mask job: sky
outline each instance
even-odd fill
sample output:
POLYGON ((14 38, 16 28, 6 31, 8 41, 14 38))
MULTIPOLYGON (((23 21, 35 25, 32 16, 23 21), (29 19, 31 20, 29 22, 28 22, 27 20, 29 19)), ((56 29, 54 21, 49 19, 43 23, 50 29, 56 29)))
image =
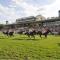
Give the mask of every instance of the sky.
POLYGON ((24 17, 33 16, 42 15, 46 17, 46 18, 49 17, 57 17, 58 15, 58 10, 60 10, 60 0, 0 0, 0 24, 4 23, 5 25, 5 21, 9 21, 9 23, 13 23, 17 20, 16 19, 24 17))

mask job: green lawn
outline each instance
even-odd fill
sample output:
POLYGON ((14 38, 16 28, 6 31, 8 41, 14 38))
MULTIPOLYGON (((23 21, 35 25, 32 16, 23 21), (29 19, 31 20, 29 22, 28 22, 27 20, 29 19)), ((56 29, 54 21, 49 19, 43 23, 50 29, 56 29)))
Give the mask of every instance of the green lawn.
POLYGON ((16 35, 13 37, 9 37, 5 36, 2 34, 0 34, 0 60, 60 60, 60 36, 48 36, 48 38, 47 39, 43 38, 42 39, 38 36, 36 36, 35 41, 32 37, 30 40, 27 36, 20 35, 16 35))

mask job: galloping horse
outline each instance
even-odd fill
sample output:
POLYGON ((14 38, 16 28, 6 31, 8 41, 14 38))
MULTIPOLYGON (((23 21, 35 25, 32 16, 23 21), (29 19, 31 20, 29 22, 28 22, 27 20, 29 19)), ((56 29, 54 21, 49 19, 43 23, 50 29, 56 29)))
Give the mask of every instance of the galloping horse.
POLYGON ((13 36, 14 31, 8 30, 4 31, 6 32, 3 31, 3 35, 4 34, 8 36, 13 36))
POLYGON ((8 36, 9 34, 8 33, 8 29, 7 31, 3 31, 3 34, 8 36))
POLYGON ((47 35, 50 33, 48 32, 52 33, 49 29, 45 29, 45 28, 41 31, 39 31, 36 33, 40 35, 40 38, 43 34, 47 39, 47 35))
POLYGON ((35 30, 30 30, 32 31, 28 31, 24 34, 27 35, 29 38, 32 37, 35 39, 35 34, 36 34, 35 30))

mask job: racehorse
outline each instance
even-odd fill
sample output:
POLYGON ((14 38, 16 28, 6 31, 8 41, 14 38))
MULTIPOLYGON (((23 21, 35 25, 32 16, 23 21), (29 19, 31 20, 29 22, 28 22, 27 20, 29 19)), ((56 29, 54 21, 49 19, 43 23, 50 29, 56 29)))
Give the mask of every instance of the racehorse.
POLYGON ((7 31, 3 31, 3 34, 8 36, 8 29, 7 31))
POLYGON ((29 31, 24 33, 26 34, 24 35, 27 35, 29 38, 32 37, 35 39, 35 34, 36 34, 35 30, 30 32, 29 31))
POLYGON ((3 30, 3 34, 7 35, 8 36, 13 36, 14 31, 10 31, 8 30, 4 32, 3 30))
POLYGON ((40 35, 41 39, 43 34, 45 37, 46 39, 47 37, 47 36, 50 32, 52 35, 52 33, 49 29, 45 29, 44 33, 43 31, 38 31, 37 34, 40 35))
POLYGON ((15 35, 12 34, 14 34, 13 30, 12 32, 9 32, 8 34, 10 37, 15 35))

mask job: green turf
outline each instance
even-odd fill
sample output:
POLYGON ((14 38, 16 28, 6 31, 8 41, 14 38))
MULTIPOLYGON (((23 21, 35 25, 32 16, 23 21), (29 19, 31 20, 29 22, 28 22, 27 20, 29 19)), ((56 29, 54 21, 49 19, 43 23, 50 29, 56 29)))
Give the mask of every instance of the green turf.
POLYGON ((36 36, 35 41, 32 37, 30 40, 27 36, 21 35, 17 35, 17 34, 13 37, 9 37, 5 36, 2 34, 0 34, 0 60, 60 60, 60 36, 48 36, 47 40, 46 38, 45 40, 44 35, 42 39, 38 36, 36 36))

